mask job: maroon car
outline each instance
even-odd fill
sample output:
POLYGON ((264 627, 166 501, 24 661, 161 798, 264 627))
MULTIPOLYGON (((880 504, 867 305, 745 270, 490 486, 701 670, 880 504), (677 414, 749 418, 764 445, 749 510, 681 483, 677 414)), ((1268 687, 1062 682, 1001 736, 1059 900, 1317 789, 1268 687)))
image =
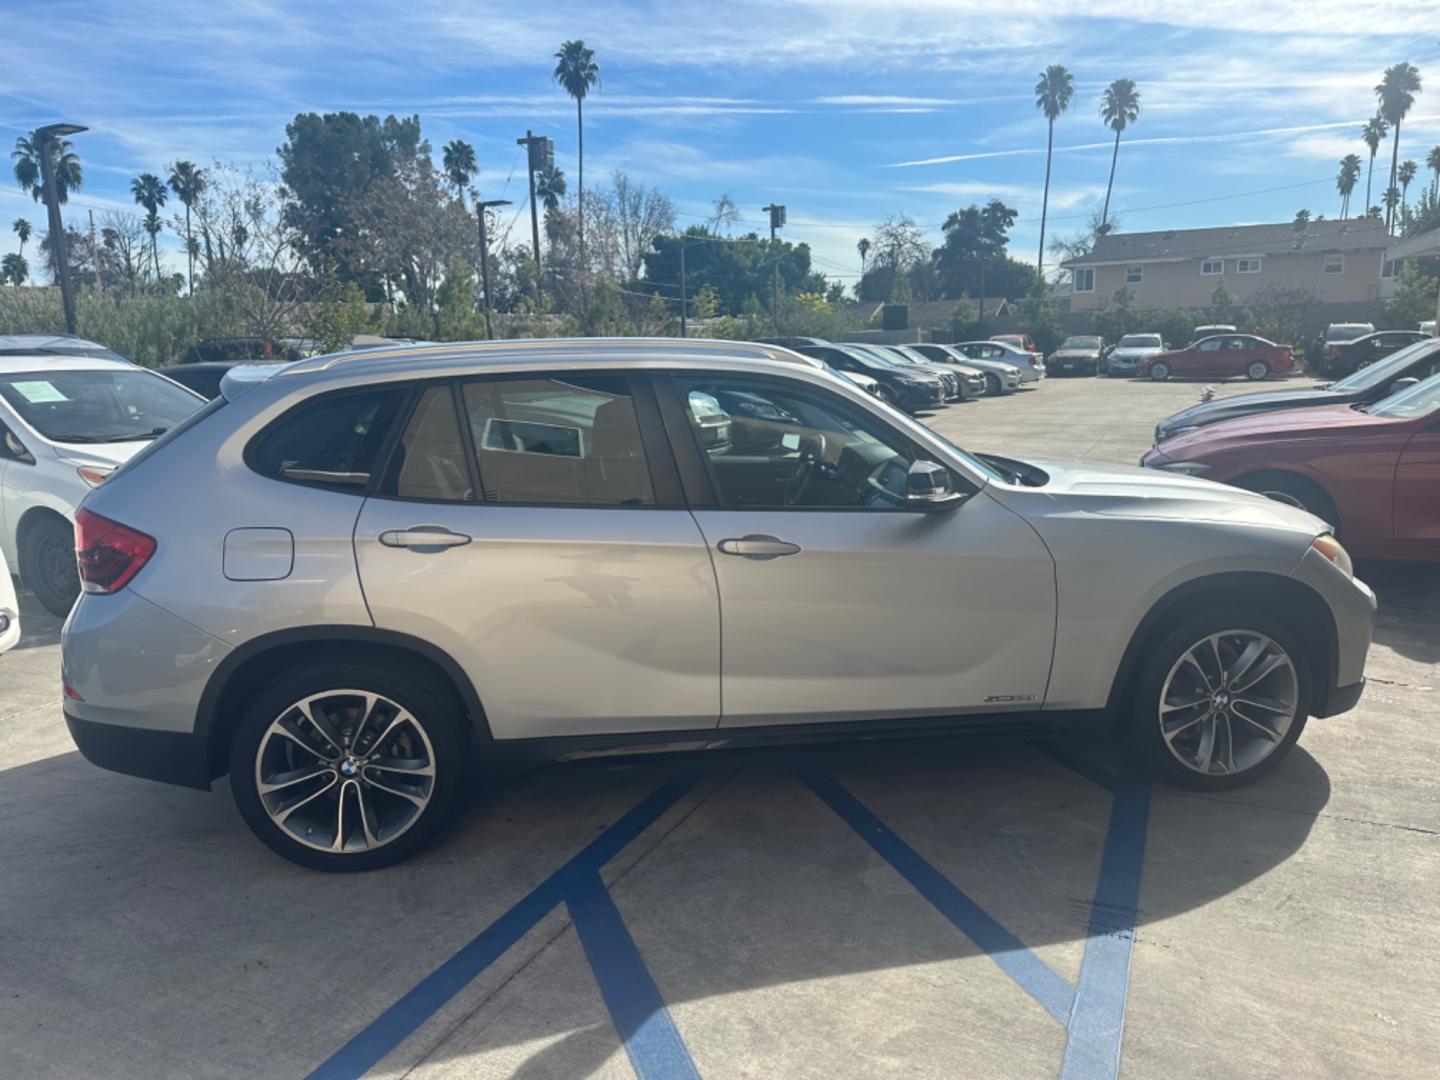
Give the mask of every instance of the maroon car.
POLYGON ((1358 558, 1440 561, 1440 374, 1371 404, 1328 405, 1244 416, 1211 424, 1169 439, 1146 454, 1141 465, 1227 483, 1259 492, 1310 511, 1337 527, 1345 546, 1358 558))
POLYGON ((1268 378, 1272 373, 1283 374, 1292 372, 1295 366, 1292 348, 1254 335, 1237 333, 1207 336, 1181 349, 1153 354, 1138 361, 1135 368, 1136 375, 1162 381, 1175 377, 1190 378, 1226 378, 1242 376, 1258 381, 1268 378))

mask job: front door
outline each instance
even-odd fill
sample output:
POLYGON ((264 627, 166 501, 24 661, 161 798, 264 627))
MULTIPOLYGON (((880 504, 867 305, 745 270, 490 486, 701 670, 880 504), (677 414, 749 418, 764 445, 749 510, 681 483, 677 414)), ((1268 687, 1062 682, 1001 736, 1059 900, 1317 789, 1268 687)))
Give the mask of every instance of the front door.
POLYGON ((496 739, 709 728, 720 720, 719 613, 714 571, 702 535, 683 503, 651 397, 639 401, 629 380, 618 376, 529 377, 514 375, 438 384, 424 389, 390 459, 377 496, 366 499, 354 540, 362 583, 376 627, 410 634, 447 652, 470 675, 496 739))
POLYGON ((1402 544, 1423 544, 1431 556, 1440 553, 1440 420, 1432 420, 1406 442, 1397 464, 1393 504, 1395 539, 1402 544))
POLYGON ((664 388, 668 426, 685 470, 686 489, 714 561, 721 592, 723 727, 924 716, 1037 709, 1043 702, 1052 656, 1056 599, 1052 559, 1030 525, 979 490, 953 511, 925 513, 905 506, 906 472, 912 460, 938 456, 869 410, 835 392, 786 380, 735 375, 675 377, 664 388), (716 438, 716 412, 728 416, 728 431, 716 438))

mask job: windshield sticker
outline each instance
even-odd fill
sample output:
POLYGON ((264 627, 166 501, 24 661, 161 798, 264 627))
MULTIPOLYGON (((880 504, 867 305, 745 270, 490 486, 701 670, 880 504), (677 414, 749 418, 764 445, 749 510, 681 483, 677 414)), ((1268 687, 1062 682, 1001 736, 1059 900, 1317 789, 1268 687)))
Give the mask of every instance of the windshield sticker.
POLYGON ((41 404, 63 402, 70 400, 51 383, 43 380, 19 381, 11 383, 15 390, 31 404, 41 404))

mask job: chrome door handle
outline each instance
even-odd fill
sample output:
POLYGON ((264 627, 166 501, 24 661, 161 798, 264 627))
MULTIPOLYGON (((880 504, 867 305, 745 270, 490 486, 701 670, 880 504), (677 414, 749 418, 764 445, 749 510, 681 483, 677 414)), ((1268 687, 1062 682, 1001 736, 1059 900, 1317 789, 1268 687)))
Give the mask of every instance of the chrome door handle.
POLYGON ((803 549, 798 545, 767 534, 753 534, 740 538, 722 539, 717 546, 722 553, 757 560, 767 560, 798 553, 803 549))
POLYGON ((473 539, 468 535, 454 532, 442 526, 420 525, 404 530, 395 530, 383 532, 378 537, 380 543, 386 547, 404 548, 427 553, 438 552, 450 548, 469 544, 473 539))

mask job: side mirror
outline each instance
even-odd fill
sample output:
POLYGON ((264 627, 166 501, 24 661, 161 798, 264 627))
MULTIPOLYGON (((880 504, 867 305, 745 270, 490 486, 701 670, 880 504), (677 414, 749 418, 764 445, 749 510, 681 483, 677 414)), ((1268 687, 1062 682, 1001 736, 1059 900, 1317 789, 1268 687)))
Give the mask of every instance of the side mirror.
POLYGON ((1394 381, 1388 388, 1390 394, 1395 394, 1407 389, 1418 384, 1420 380, 1414 377, 1403 377, 1394 381))
POLYGON ((943 511, 956 508, 966 497, 954 489, 952 473, 943 466, 930 461, 916 460, 908 469, 906 484, 906 506, 926 511, 943 511))
POLYGON ((35 458, 12 432, 4 429, 3 440, 4 455, 22 463, 31 465, 35 464, 35 458))

